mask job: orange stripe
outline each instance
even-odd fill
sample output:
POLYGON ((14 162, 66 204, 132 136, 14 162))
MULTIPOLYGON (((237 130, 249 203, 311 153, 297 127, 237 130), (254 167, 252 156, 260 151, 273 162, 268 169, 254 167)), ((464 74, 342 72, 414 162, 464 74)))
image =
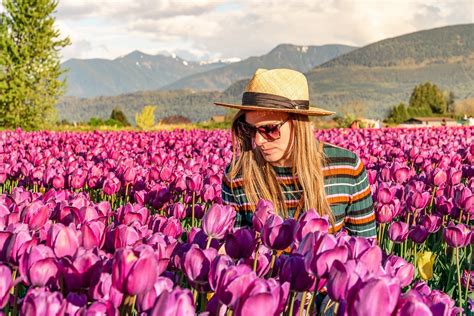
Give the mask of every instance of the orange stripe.
POLYGON ((371 192, 370 186, 369 185, 365 190, 352 197, 352 203, 354 203, 368 196, 371 192))
POLYGON ((367 217, 368 218, 358 219, 347 218, 346 217, 345 222, 352 224, 362 225, 363 224, 369 223, 375 220, 375 213, 372 213, 371 216, 367 217))
POLYGON ((350 197, 346 196, 338 196, 336 197, 331 197, 327 198, 329 204, 333 204, 345 202, 345 203, 349 203, 350 201, 350 197))

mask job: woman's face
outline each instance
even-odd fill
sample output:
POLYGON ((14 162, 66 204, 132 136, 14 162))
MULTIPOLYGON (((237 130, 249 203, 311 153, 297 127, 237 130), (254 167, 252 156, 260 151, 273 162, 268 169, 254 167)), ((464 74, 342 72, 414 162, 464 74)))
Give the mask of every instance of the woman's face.
MULTIPOLYGON (((291 166, 290 156, 293 139, 293 128, 292 121, 290 119, 280 127, 280 138, 272 141, 265 138, 258 132, 256 133, 253 141, 255 146, 260 150, 265 160, 275 166, 291 166)), ((275 125, 284 122, 289 117, 288 113, 273 112, 265 111, 250 111, 245 114, 245 122, 256 127, 266 125, 275 125)))

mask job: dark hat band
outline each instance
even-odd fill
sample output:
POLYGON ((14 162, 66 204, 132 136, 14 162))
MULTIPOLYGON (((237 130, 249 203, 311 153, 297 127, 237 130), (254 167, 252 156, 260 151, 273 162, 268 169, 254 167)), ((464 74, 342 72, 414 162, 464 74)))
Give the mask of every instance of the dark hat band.
POLYGON ((271 94, 254 92, 244 92, 242 99, 242 105, 257 106, 267 108, 273 108, 296 109, 300 109, 309 110, 309 100, 291 100, 285 97, 280 96, 271 94))

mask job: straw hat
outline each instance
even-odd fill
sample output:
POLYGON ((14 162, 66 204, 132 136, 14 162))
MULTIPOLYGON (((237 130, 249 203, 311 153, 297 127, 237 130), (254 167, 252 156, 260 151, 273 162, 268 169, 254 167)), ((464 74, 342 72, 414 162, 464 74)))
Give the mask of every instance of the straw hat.
POLYGON ((274 69, 270 70, 264 69, 258 69, 246 87, 242 99, 242 104, 232 104, 217 102, 214 103, 215 105, 246 110, 273 111, 303 114, 311 116, 322 116, 336 114, 334 112, 315 107, 309 106, 309 96, 307 78, 300 72, 288 69, 274 69))

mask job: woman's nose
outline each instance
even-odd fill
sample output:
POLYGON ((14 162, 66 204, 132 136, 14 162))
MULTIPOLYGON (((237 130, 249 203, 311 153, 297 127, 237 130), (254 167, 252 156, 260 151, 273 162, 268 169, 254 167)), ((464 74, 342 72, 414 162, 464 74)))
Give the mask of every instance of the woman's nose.
POLYGON ((255 134, 255 138, 254 141, 256 145, 256 146, 260 146, 264 144, 264 143, 268 141, 258 132, 255 134))

